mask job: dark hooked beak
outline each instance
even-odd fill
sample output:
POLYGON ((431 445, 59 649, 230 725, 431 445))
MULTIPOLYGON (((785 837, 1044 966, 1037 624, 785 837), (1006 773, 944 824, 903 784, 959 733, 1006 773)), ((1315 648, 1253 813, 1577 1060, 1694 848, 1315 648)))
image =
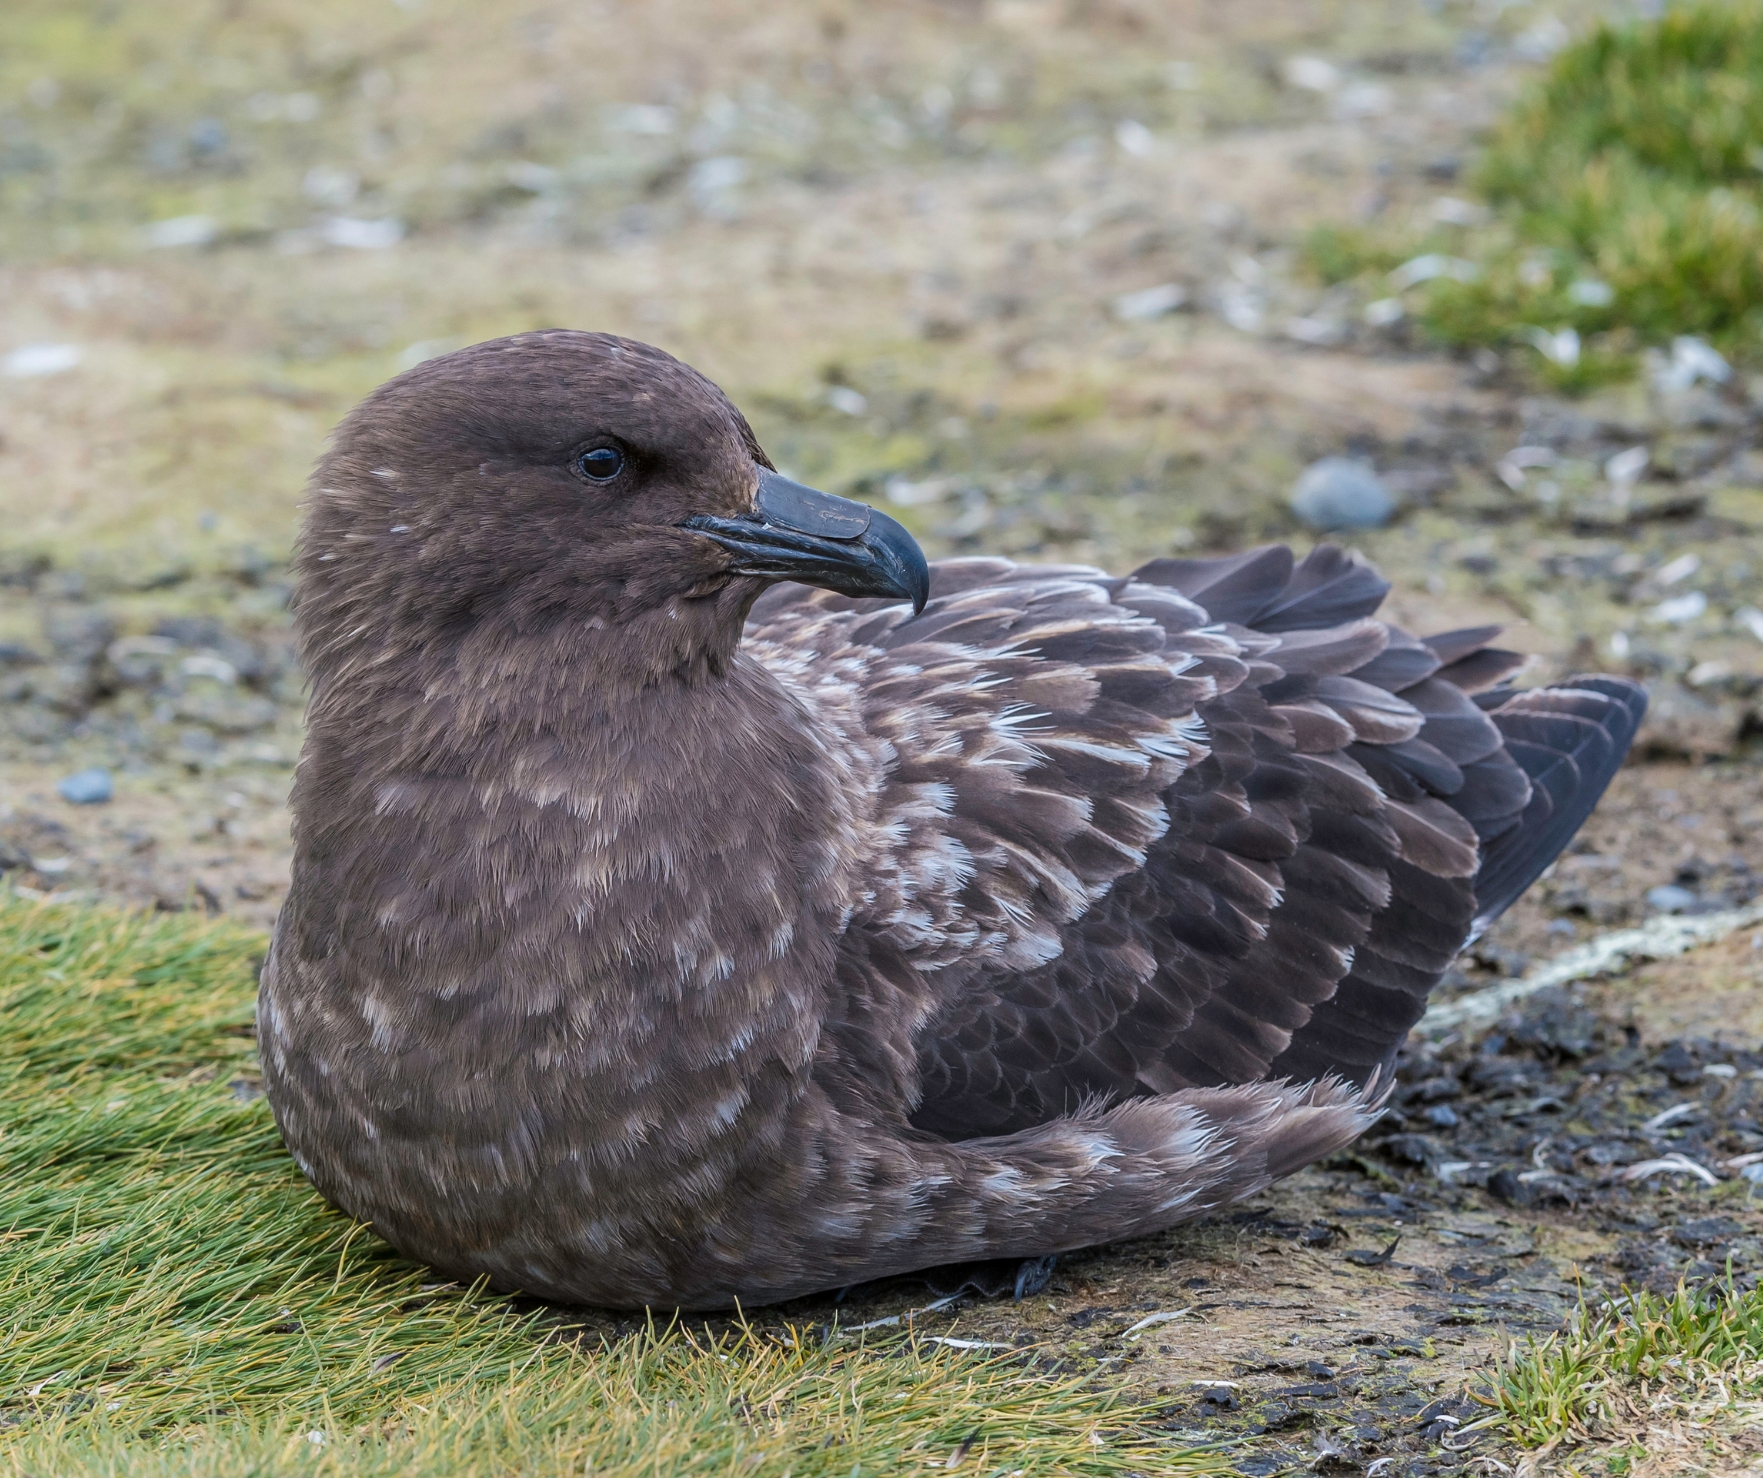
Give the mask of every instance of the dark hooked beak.
POLYGON ((925 557, 910 533, 895 520, 873 508, 802 485, 769 470, 761 470, 754 513, 728 518, 699 514, 685 520, 683 526, 708 535, 732 555, 734 572, 771 579, 798 581, 856 597, 890 597, 910 600, 916 616, 928 599, 929 577, 925 557))

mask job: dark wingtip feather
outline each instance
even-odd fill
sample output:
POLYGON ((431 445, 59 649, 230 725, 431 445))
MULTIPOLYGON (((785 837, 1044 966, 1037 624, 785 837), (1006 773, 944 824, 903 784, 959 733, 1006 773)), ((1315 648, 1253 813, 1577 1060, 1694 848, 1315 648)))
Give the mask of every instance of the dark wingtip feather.
POLYGON ((1532 796, 1516 826, 1488 842, 1476 880, 1475 934, 1482 932, 1535 881, 1584 823, 1626 756, 1647 706, 1646 690, 1630 680, 1597 675, 1573 677, 1554 687, 1514 691, 1489 715, 1507 739, 1507 751, 1532 780, 1532 796))
POLYGON ((1292 575, 1294 561, 1289 547, 1268 544, 1233 556, 1211 559, 1164 558, 1152 561, 1133 572, 1133 578, 1147 583, 1172 588, 1198 603, 1214 621, 1250 625, 1259 610, 1279 595, 1292 575))
POLYGON ((1220 559, 1158 559, 1134 571, 1134 579, 1175 589, 1204 608, 1214 621, 1229 622, 1271 633, 1332 626, 1375 613, 1391 587, 1363 557, 1330 544, 1319 544, 1298 564, 1288 547, 1274 544, 1220 559))
POLYGON ((1433 651, 1443 664, 1452 664, 1480 650, 1501 632, 1502 627, 1498 625, 1485 625, 1480 627, 1461 628, 1420 638, 1422 642, 1433 651))
POLYGON ((1530 660, 1526 655, 1493 647, 1484 647, 1441 668, 1436 675, 1468 693, 1479 693, 1512 679, 1530 660))
POLYGON ((1282 591, 1257 613, 1252 623, 1259 630, 1277 632, 1334 625, 1376 613, 1391 586, 1370 563, 1354 553, 1329 544, 1316 545, 1294 571, 1282 591))

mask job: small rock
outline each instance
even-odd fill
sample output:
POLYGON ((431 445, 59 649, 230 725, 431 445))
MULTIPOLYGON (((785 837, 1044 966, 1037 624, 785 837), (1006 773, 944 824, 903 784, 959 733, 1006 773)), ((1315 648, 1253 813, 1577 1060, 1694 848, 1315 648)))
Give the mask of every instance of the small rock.
POLYGON ((247 735, 272 727, 278 718, 279 710, 273 701, 262 698, 233 698, 217 695, 194 695, 186 694, 174 705, 174 717, 204 726, 219 734, 232 735, 247 735))
POLYGON ((1391 1157, 1400 1161, 1420 1166, 1432 1167, 1444 1159, 1437 1145, 1425 1136, 1417 1134, 1397 1134, 1385 1141, 1384 1148, 1391 1157))
POLYGON ((1369 463, 1344 457, 1325 457, 1311 464, 1299 477, 1289 498, 1291 509, 1304 524, 1317 531, 1378 528, 1388 523, 1396 510, 1395 499, 1369 463))
POLYGON ((179 671, 186 677, 207 678, 223 684, 236 684, 239 676, 237 669, 223 658, 211 653, 203 652, 184 658, 180 664, 179 671))
POLYGON ((1673 1241, 1685 1247, 1701 1247, 1725 1243, 1744 1235, 1746 1229, 1743 1223, 1729 1216, 1714 1216, 1684 1221, 1674 1228, 1670 1234, 1673 1241))
POLYGON ((1362 1267, 1379 1267, 1389 1264, 1402 1239, 1398 1234, 1381 1251, 1375 1252, 1368 1249, 1356 1249, 1343 1254, 1346 1261, 1362 1267))
POLYGON ((192 152, 198 156, 213 156, 224 152, 228 147, 230 140, 226 129, 219 119, 212 117, 204 117, 195 121, 188 132, 192 152))
POLYGON ((179 748, 186 759, 207 759, 219 752, 219 742, 213 733, 207 729, 193 727, 182 730, 178 737, 179 748))
MULTIPOLYGON (((1609 457, 1604 464, 1604 474, 1610 482, 1630 487, 1638 481, 1647 468, 1651 460, 1651 451, 1645 444, 1639 444, 1628 448, 1609 457)), ((1693 573, 1700 563, 1698 559, 1685 573, 1693 573)))
POLYGON ((1671 913, 1683 912, 1693 907, 1700 901, 1695 893, 1686 888, 1671 884, 1653 887, 1644 895, 1648 906, 1658 912, 1671 913))
POLYGON ((222 639, 223 631, 218 621, 210 617, 175 617, 162 620, 153 628, 153 635, 187 647, 213 647, 222 639))
POLYGON ((1694 1054, 1680 1041, 1674 1041, 1669 1043, 1655 1055, 1652 1064, 1653 1068, 1666 1074, 1674 1084, 1684 1087, 1701 1080, 1700 1064, 1694 1054))
POLYGON ((1433 219, 1445 224, 1464 226, 1472 226, 1484 224, 1489 216, 1486 208, 1476 203, 1452 196, 1442 196, 1433 202, 1431 213, 1433 219))
POLYGON ((1684 594, 1662 601, 1647 612, 1647 619, 1656 624, 1683 625, 1701 618, 1708 611, 1708 599, 1702 591, 1691 591, 1684 594))
POLYGON ((1285 325, 1285 332, 1288 337, 1299 342, 1321 347, 1330 347, 1343 343, 1348 336, 1348 326, 1344 319, 1330 314, 1320 312, 1314 315, 1290 318, 1285 325))
POLYGON ((1337 118, 1348 120, 1378 117, 1390 112, 1395 102, 1394 92, 1389 88, 1376 82, 1355 82, 1341 89, 1335 96, 1334 113, 1337 118))
POLYGON ((1447 1104, 1436 1104, 1426 1109, 1425 1118, 1433 1126, 1444 1129, 1456 1128, 1460 1122, 1459 1114, 1447 1104))
POLYGON ((1583 1158, 1591 1164, 1601 1167, 1631 1163, 1635 1158, 1634 1152, 1628 1146, 1615 1142, 1606 1142, 1592 1145, 1583 1151, 1583 1158))
MULTIPOLYGON (((348 206, 360 191, 360 176, 353 169, 321 164, 308 169, 302 179, 302 193, 316 205, 335 209, 348 206)), ((525 170, 538 170, 543 167, 517 162, 508 166, 507 175, 511 183, 526 188, 525 170)))
POLYGON ((1687 391, 1702 379, 1722 385, 1731 378, 1732 368, 1725 358, 1704 341, 1693 336, 1678 336, 1672 342, 1669 361, 1656 352, 1649 357, 1654 386, 1663 393, 1687 391))
POLYGON ((80 771, 65 777, 57 783, 57 793, 70 804, 85 805, 107 803, 113 798, 114 788, 112 776, 107 769, 95 767, 80 771))
POLYGON ((1115 139, 1118 146, 1126 153, 1137 158, 1146 158, 1153 152, 1156 142, 1155 134, 1143 124, 1131 119, 1121 120, 1115 130, 1115 139))
POLYGON ((43 624, 45 638, 56 655, 64 661, 83 665, 97 662, 117 636, 115 623, 103 613, 89 610, 73 609, 50 612, 45 618, 43 624))
POLYGON ((144 244, 154 248, 172 248, 205 246, 214 241, 219 233, 219 223, 211 216, 197 214, 166 218, 150 223, 142 228, 144 244))
POLYGON ((1277 1390, 1273 1394, 1282 1398, 1308 1398, 1318 1400, 1329 1400, 1338 1398, 1340 1392, 1338 1386, 1331 1382, 1318 1382, 1301 1384, 1277 1390))
POLYGON ((77 367, 83 359, 83 351, 79 346, 71 344, 45 343, 24 346, 0 358, 0 373, 9 378, 38 378, 60 374, 77 367))
POLYGON ((1572 368, 1579 363, 1582 348, 1581 337, 1575 328, 1569 326, 1553 331, 1536 327, 1526 329, 1525 336, 1544 358, 1551 363, 1563 368, 1572 368))
POLYGON ((1324 58, 1312 56, 1297 55, 1286 58, 1280 68, 1281 78, 1289 87, 1322 93, 1334 92, 1344 80, 1339 68, 1324 58))
POLYGON ((1113 300, 1112 311, 1115 318, 1123 322, 1140 322, 1155 319, 1175 311, 1185 304, 1188 296, 1185 288, 1176 283, 1166 283, 1121 295, 1113 300))
POLYGON ((1648 715, 1636 747, 1639 753, 1650 758, 1686 758, 1699 761, 1730 755, 1739 744, 1747 712, 1746 705, 1713 685, 1696 691, 1676 682, 1652 683, 1648 715))
POLYGON ((1497 1171, 1488 1178, 1487 1191, 1497 1199, 1509 1205, 1521 1206, 1529 1204, 1533 1198, 1532 1188, 1520 1181, 1516 1172, 1507 1167, 1497 1171))
POLYGON ((327 244, 338 247, 361 250, 379 250, 396 246, 404 237, 406 230, 404 223, 394 218, 366 219, 336 216, 323 223, 320 235, 327 244))
POLYGON ((1421 283, 1446 277, 1459 281, 1474 281, 1480 271, 1473 262, 1437 253, 1430 253, 1407 260, 1388 274, 1389 285, 1398 293, 1421 283))

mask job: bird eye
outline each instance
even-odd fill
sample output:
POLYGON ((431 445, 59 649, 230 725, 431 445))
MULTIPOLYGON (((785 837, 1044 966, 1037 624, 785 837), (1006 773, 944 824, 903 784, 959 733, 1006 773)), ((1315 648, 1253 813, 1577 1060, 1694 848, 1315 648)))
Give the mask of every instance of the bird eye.
POLYGON ((611 480, 619 474, 624 464, 624 455, 613 447, 598 447, 583 453, 577 460, 577 468, 586 478, 602 482, 611 480))

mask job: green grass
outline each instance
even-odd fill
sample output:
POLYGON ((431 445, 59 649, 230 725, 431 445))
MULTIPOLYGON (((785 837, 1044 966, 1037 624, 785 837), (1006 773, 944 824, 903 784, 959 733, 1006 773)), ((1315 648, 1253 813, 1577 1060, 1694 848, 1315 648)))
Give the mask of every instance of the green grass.
POLYGON ((649 1327, 619 1340, 587 1334, 550 1311, 445 1284, 321 1202, 288 1160, 256 1083, 251 1005, 261 937, 223 922, 33 902, 0 891, 0 1474, 644 1474, 860 1475, 944 1464, 961 1449, 967 1472, 1033 1474, 1224 1471, 1221 1458, 1161 1443, 1135 1424, 1141 1412, 1121 1395, 1048 1374, 1015 1352, 997 1357, 906 1338, 877 1345, 778 1327, 649 1327))
POLYGON ((1637 1434, 1644 1436, 1648 1413, 1664 1395, 1681 1411, 1707 1406, 1714 1412, 1763 1397, 1763 1290, 1741 1291, 1731 1286, 1697 1293, 1681 1286, 1672 1294, 1630 1293, 1598 1310, 1584 1309, 1566 1330, 1513 1347, 1481 1399, 1493 1408, 1490 1419, 1526 1448, 1550 1449, 1569 1441, 1618 1446, 1637 1434))
POLYGON ((1632 371, 1638 348, 1684 334, 1701 335, 1730 354, 1755 357, 1763 324, 1763 3, 1678 5, 1653 22, 1605 25, 1564 51, 1497 125, 1471 179, 1494 211, 1485 227, 1439 226, 1420 238, 1336 227, 1313 231, 1304 253, 1313 272, 1327 282, 1379 277, 1399 261, 1433 251, 1474 261, 1480 272, 1471 282, 1442 277, 1412 290, 1411 311, 1432 339, 1459 346, 1522 346, 1533 329, 1577 329, 1587 347, 1578 364, 1550 364, 1529 348, 1522 351, 1543 376, 1566 388, 1583 388, 1632 371))

